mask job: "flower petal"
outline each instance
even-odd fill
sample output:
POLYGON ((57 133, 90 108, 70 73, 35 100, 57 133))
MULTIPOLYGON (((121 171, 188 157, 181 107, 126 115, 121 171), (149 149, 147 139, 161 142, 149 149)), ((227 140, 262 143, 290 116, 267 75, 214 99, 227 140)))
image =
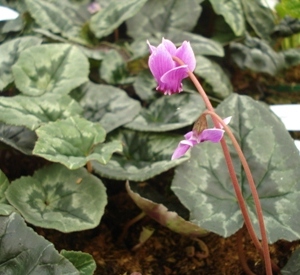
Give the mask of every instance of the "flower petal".
POLYGON ((182 143, 181 141, 178 145, 178 146, 175 150, 171 158, 171 160, 173 160, 179 158, 185 154, 191 146, 190 146, 186 144, 182 144, 182 143))
POLYGON ((174 56, 176 52, 176 45, 175 47, 174 43, 167 39, 162 38, 162 43, 170 54, 172 55, 170 56, 174 56))
POLYGON ((164 90, 165 94, 169 94, 178 93, 182 91, 182 79, 187 77, 187 65, 181 65, 183 66, 176 67, 168 71, 163 75, 162 75, 160 79, 163 84, 164 82, 164 87, 163 92, 164 90))
MULTIPOLYGON (((226 125, 228 125, 230 123, 232 116, 228 117, 224 119, 223 120, 226 125)), ((222 127, 224 126, 220 125, 221 128, 224 128, 222 127)))
POLYGON ((176 50, 175 56, 182 60, 184 63, 188 65, 188 69, 193 72, 196 66, 196 61, 194 53, 190 44, 190 42, 184 41, 180 47, 176 50))
POLYGON ((149 58, 148 63, 150 69, 158 84, 160 86, 161 78, 165 73, 169 71, 175 67, 175 63, 172 58, 170 54, 162 44, 160 44, 156 49, 152 46, 153 47, 149 49, 153 51, 149 58))
POLYGON ((215 143, 219 142, 222 138, 224 134, 225 131, 221 129, 211 128, 213 129, 206 129, 201 132, 198 138, 198 142, 210 141, 215 143))
POLYGON ((156 48, 156 47, 151 45, 149 41, 147 39, 147 45, 148 43, 150 53, 152 54, 154 50, 155 52, 156 48))

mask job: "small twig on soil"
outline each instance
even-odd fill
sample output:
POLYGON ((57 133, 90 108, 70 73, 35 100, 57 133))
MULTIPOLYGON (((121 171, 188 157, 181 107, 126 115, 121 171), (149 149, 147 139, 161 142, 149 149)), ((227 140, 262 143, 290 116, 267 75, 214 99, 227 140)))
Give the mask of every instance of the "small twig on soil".
POLYGON ((146 214, 143 210, 142 212, 132 219, 130 220, 124 225, 123 230, 118 240, 119 243, 123 242, 124 238, 127 236, 128 230, 131 226, 140 220, 147 215, 146 214))

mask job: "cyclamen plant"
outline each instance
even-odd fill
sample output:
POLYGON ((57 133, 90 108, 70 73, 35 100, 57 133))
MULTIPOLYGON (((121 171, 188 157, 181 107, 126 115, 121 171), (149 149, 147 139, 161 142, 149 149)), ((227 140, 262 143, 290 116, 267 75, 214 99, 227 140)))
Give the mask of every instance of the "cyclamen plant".
POLYGON ((150 70, 157 82, 157 90, 162 92, 166 95, 170 95, 180 93, 183 89, 182 80, 189 76, 193 82, 204 101, 207 109, 199 118, 196 122, 192 131, 184 135, 185 139, 180 142, 172 155, 172 159, 180 158, 192 147, 198 144, 206 141, 210 141, 214 143, 221 143, 228 169, 245 222, 246 226, 254 244, 263 257, 265 262, 266 275, 272 274, 272 269, 277 272, 279 269, 271 260, 269 251, 267 235, 265 227, 263 214, 260 202, 253 178, 247 162, 240 147, 230 129, 227 125, 230 122, 231 116, 223 120, 216 114, 212 105, 201 85, 193 73, 196 66, 196 61, 194 53, 189 42, 184 41, 178 49, 170 40, 162 38, 162 43, 156 47, 152 45, 147 41, 150 51, 150 55, 148 63, 150 70), (259 223, 262 241, 260 243, 254 231, 253 225, 248 212, 234 169, 232 160, 224 138, 223 139, 224 132, 227 132, 237 152, 245 171, 250 187, 256 208, 257 216, 259 223), (208 129, 206 119, 206 115, 211 116, 215 127, 208 129))

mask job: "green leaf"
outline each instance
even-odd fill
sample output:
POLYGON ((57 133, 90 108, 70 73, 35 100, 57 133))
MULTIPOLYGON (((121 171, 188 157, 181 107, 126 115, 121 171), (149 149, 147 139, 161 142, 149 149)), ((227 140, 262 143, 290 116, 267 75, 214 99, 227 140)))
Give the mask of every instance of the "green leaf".
MULTIPOLYGON (((129 73, 127 70, 125 61, 124 61, 122 56, 115 50, 111 50, 107 53, 106 53, 102 61, 100 69, 100 77, 108 83, 111 84, 127 84, 129 75, 129 73)), ((130 78, 129 81, 130 83, 130 78)))
POLYGON ((71 251, 63 250, 59 253, 63 256, 69 260, 76 268, 80 273, 80 275, 93 275, 95 270, 96 270, 96 264, 93 258, 90 254, 77 251, 71 251))
POLYGON ((146 2, 148 0, 125 0, 127 1, 112 0, 108 5, 94 15, 92 17, 90 23, 90 27, 93 32, 97 38, 101 38, 110 34, 117 28, 126 20, 136 14, 146 2))
POLYGON ((0 170, 0 215, 7 215, 11 214, 14 210, 14 209, 8 202, 4 194, 9 185, 9 182, 7 178, 4 173, 0 170))
POLYGON ((300 49, 298 48, 293 48, 291 49, 287 49, 289 50, 282 51, 283 57, 284 55, 285 63, 287 68, 293 66, 299 65, 300 63, 300 49))
POLYGON ((279 16, 283 18, 284 16, 288 15, 292 17, 300 19, 300 4, 298 0, 281 0, 275 7, 276 10, 279 16))
POLYGON ((57 250, 52 246, 54 245, 34 232, 32 228, 26 226, 24 221, 19 214, 13 213, 7 217, 0 216, 0 234, 1 238, 0 257, 0 274, 7 274, 38 275, 56 274, 73 275, 80 275, 77 270, 69 261, 59 254, 57 250))
MULTIPOLYGON (((51 0, 53 1, 33 0, 25 0, 28 10, 37 23, 43 28, 51 31, 54 33, 61 33, 64 37, 71 38, 78 37, 80 32, 79 26, 75 24, 70 17, 70 13, 65 11, 66 5, 61 6, 58 2, 63 3, 61 1, 57 1, 51 0)), ((62 1, 66 3, 68 1, 62 1)))
MULTIPOLYGON (((196 60, 197 64, 195 71, 195 75, 196 74, 202 78, 209 84, 211 88, 211 92, 219 98, 225 98, 230 95, 233 91, 233 86, 232 88, 231 82, 229 78, 222 68, 216 63, 207 58, 206 58, 202 56, 196 56, 196 60)), ((207 91, 209 90, 208 88, 207 91)))
MULTIPOLYGON (((105 138, 105 130, 97 123, 93 123, 79 117, 71 117, 67 119, 49 123, 40 127, 36 131, 38 138, 33 151, 34 154, 42 157, 53 162, 58 162, 63 164, 70 169, 76 169, 83 166, 88 162, 92 160, 96 160, 101 163, 105 164, 108 160, 109 154, 101 155, 101 151, 105 150, 105 144, 101 145, 105 138), (97 146, 100 146, 99 151, 97 151, 97 146)), ((116 145, 115 150, 109 143, 106 149, 111 153, 115 151, 120 151, 120 145, 114 144, 116 145)))
POLYGON ((14 65, 18 58, 20 53, 27 48, 40 44, 42 41, 42 39, 36 37, 30 36, 25 37, 17 38, 5 43, 1 45, 0 46, 0 57, 1 55, 0 64, 0 91, 4 89, 7 85, 11 83, 14 79, 11 68, 14 65))
POLYGON ((278 38, 283 37, 287 37, 291 36, 300 32, 300 19, 290 18, 292 17, 286 16, 274 27, 272 34, 272 37, 278 38))
POLYGON ((248 69, 252 70, 256 72, 260 72, 267 73, 271 75, 275 75, 277 73, 281 70, 285 68, 285 60, 283 54, 275 52, 267 43, 260 39, 247 36, 244 42, 244 45, 240 43, 232 42, 230 45, 231 56, 234 61, 242 69, 248 69))
POLYGON ((0 120, 8 124, 20 126, 25 126, 29 129, 34 130, 44 123, 51 121, 55 121, 59 119, 67 118, 81 113, 82 109, 77 102, 66 95, 61 96, 53 94, 45 94, 39 97, 33 97, 35 98, 20 95, 12 97, 5 97, 1 98, 0 105, 0 120))
MULTIPOLYGON (((192 223, 187 221, 178 215, 176 211, 170 211, 165 205, 174 208, 174 202, 169 201, 154 190, 147 184, 143 184, 143 186, 139 186, 139 184, 133 183, 129 184, 128 180, 126 183, 126 189, 129 195, 139 208, 143 211, 150 217, 162 225, 168 228, 177 233, 190 236, 202 236, 207 234, 208 232, 205 230, 192 223)), ((177 208, 179 208, 178 203, 176 204, 177 208)))
POLYGON ((182 93, 177 95, 169 96, 163 96, 152 102, 148 108, 143 108, 138 116, 134 120, 124 126, 134 130, 142 131, 159 132, 163 132, 178 129, 193 124, 200 115, 205 109, 205 106, 201 97, 199 94, 192 93, 182 93))
POLYGON ((142 100, 147 101, 153 100, 155 98, 155 94, 153 91, 153 90, 156 86, 156 82, 154 78, 149 69, 148 69, 140 72, 137 76, 133 85, 134 88, 136 93, 142 100))
POLYGON ((26 95, 34 96, 38 96, 48 92, 60 94, 67 94, 72 90, 88 80, 89 66, 88 60, 81 51, 77 47, 66 44, 43 44, 45 45, 35 46, 25 50, 21 53, 19 58, 15 65, 12 68, 16 86, 20 91, 26 95))
POLYGON ((241 2, 243 6, 245 17, 250 26, 251 26, 258 36, 266 40, 269 40, 269 37, 273 30, 275 26, 275 17, 273 14, 272 10, 264 6, 261 2, 262 1, 254 0, 241 0, 241 2))
MULTIPOLYGON (((296 219, 290 219, 299 215, 300 203, 300 156, 294 142, 280 120, 272 113, 268 107, 248 97, 233 94, 219 105, 216 110, 221 117, 233 116, 229 125, 238 141, 252 172, 262 206, 269 243, 273 243, 280 239, 285 239, 289 241, 300 239, 300 225, 296 219)), ((190 220, 205 229, 226 237, 231 235, 241 228, 244 222, 235 195, 224 158, 222 150, 220 145, 207 142, 192 148, 190 160, 182 164, 176 169, 172 189, 182 202, 190 211, 190 220)), ((246 177, 241 166, 239 159, 230 141, 228 145, 239 182, 258 236, 260 235, 254 204, 246 177)))
POLYGON ((79 101, 84 110, 84 117, 89 120, 95 122, 99 122, 104 129, 108 132, 129 122, 138 114, 141 108, 140 103, 136 100, 129 97, 126 92, 122 90, 112 86, 106 85, 100 85, 90 82, 82 88, 84 92, 84 97, 79 101))
POLYGON ((9 202, 20 212, 27 222, 39 227, 56 229, 62 232, 71 232, 84 230, 93 228, 98 225, 103 214, 105 206, 107 202, 105 188, 100 179, 87 172, 87 170, 83 168, 70 172, 70 170, 59 164, 54 164, 38 170, 33 176, 22 177, 12 182, 5 194, 9 202))
POLYGON ((236 36, 240 36, 244 34, 245 30, 245 22, 242 7, 240 0, 209 0, 216 14, 222 15, 227 23, 231 28, 235 34, 236 36))
POLYGON ((281 270, 281 274, 284 275, 299 275, 300 273, 300 260, 299 262, 300 256, 300 250, 299 248, 295 250, 289 259, 287 263, 281 270))
POLYGON ((113 133, 110 138, 112 140, 120 140, 123 145, 123 154, 114 154, 109 162, 105 165, 96 162, 92 162, 95 173, 108 178, 122 180, 142 181, 153 177, 166 171, 187 160, 188 155, 181 159, 171 161, 171 156, 173 152, 182 138, 181 136, 157 134, 138 132, 127 130, 120 130, 113 133))
POLYGON ((18 150, 27 155, 31 155, 37 138, 36 133, 24 127, 18 126, 7 125, 2 123, 0 123, 0 141, 18 150))
POLYGON ((196 24, 201 12, 201 8, 199 4, 200 1, 194 0, 165 0, 155 1, 147 1, 140 11, 140 12, 130 19, 126 21, 128 33, 131 37, 137 38, 145 33, 151 34, 155 32, 168 32, 170 28, 174 28, 185 31, 191 31, 196 24))

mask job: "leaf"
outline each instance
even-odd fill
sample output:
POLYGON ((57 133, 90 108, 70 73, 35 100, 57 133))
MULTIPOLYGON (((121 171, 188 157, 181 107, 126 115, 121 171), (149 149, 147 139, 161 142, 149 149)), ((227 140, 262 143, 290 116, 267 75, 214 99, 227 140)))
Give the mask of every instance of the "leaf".
POLYGON ((59 164, 53 164, 36 171, 33 176, 22 177, 12 182, 5 194, 9 202, 20 212, 27 222, 39 227, 56 229, 62 232, 71 232, 84 230, 93 228, 98 225, 103 214, 105 206, 107 202, 105 188, 100 179, 87 172, 84 168, 77 169, 71 173, 69 169, 59 164))
MULTIPOLYGON (((174 206, 163 197, 159 193, 154 191, 151 187, 147 185, 139 186, 139 184, 133 183, 129 184, 128 180, 126 183, 126 189, 129 195, 139 208, 143 211, 150 217, 162 225, 168 228, 177 233, 190 236, 202 236, 207 234, 208 232, 194 224, 185 220, 181 217, 174 211, 170 211, 165 205, 174 206), (158 200, 161 203, 157 203, 158 200)), ((178 209, 178 202, 176 206, 178 209)))
POLYGON ((289 259, 287 263, 281 270, 281 274, 284 275, 299 275, 300 273, 300 260, 299 262, 300 254, 300 250, 299 248, 295 250, 289 259))
POLYGON ((269 37, 273 30, 275 26, 275 18, 273 14, 272 10, 264 6, 261 2, 262 1, 252 0, 241 0, 242 5, 243 7, 246 20, 253 29, 258 36, 266 40, 269 40, 269 37))
POLYGON ((34 130, 42 124, 50 121, 54 121, 72 116, 81 113, 82 109, 77 102, 66 95, 60 96, 53 94, 45 94, 39 97, 33 97, 35 98, 20 95, 12 97, 5 97, 1 98, 0 105, 0 120, 8 124, 20 126, 25 126, 30 129, 34 130))
POLYGON ((61 250, 60 254, 69 260, 76 268, 80 273, 80 275, 93 275, 95 270, 96 270, 96 264, 93 258, 90 254, 77 251, 69 251, 62 249, 64 250, 61 250))
MULTIPOLYGON (((51 31, 54 33, 59 33, 68 38, 74 38, 79 36, 80 30, 79 26, 75 24, 70 17, 70 13, 66 11, 66 5, 61 6, 58 2, 63 3, 61 1, 57 1, 29 0, 25 0, 28 10, 37 23, 43 28, 51 31)), ((67 2, 68 1, 63 1, 63 2, 67 2)))
POLYGON ((123 22, 137 13, 146 2, 148 0, 128 0, 124 1, 112 0, 108 5, 94 15, 92 17, 90 21, 90 27, 93 32, 97 38, 101 38, 108 35, 120 26, 123 22))
POLYGON ((274 28, 272 33, 272 37, 278 38, 281 37, 287 37, 291 36, 300 32, 300 19, 296 19, 288 16, 285 16, 274 28))
POLYGON ((143 108, 138 116, 134 120, 124 126, 134 130, 142 131, 155 132, 164 132, 181 128, 190 125, 197 120, 200 115, 205 109, 203 101, 200 95, 193 93, 182 93, 177 95, 169 96, 163 96, 152 102, 148 108, 143 108))
POLYGON ((200 1, 192 0, 180 1, 182 0, 167 0, 155 1, 147 1, 145 5, 141 8, 140 12, 128 20, 126 22, 128 33, 132 38, 137 38, 145 33, 149 33, 149 38, 151 34, 155 32, 168 32, 171 28, 175 28, 179 30, 187 31, 191 31, 196 24, 201 12, 201 8, 199 4, 200 1))
POLYGON ((88 80, 89 66, 88 60, 81 51, 77 47, 66 44, 43 44, 45 45, 35 46, 23 51, 15 65, 12 68, 16 86, 23 94, 33 96, 38 96, 48 92, 60 94, 67 94, 72 90, 88 80))
POLYGON ((101 64, 100 71, 100 77, 108 83, 111 84, 125 84, 128 82, 129 72, 127 71, 126 64, 121 55, 115 50, 110 50, 104 57, 101 64))
POLYGON ((5 43, 1 45, 0 46, 0 54, 1 58, 0 63, 0 91, 2 90, 9 84, 14 80, 11 69, 13 65, 14 65, 18 58, 20 53, 27 48, 40 44, 42 41, 42 39, 36 37, 30 36, 25 37, 17 38, 5 43))
POLYGON ((231 28, 236 36, 240 36, 244 34, 245 30, 245 22, 242 7, 240 0, 231 0, 229 1, 225 0, 219 1, 221 0, 209 0, 216 14, 222 15, 227 23, 231 28))
POLYGON ((283 18, 284 16, 288 15, 292 17, 300 19, 300 4, 298 0, 281 0, 275 7, 275 8, 279 16, 283 18))
POLYGON ((300 63, 300 49, 298 48, 292 48, 284 51, 282 51, 283 57, 284 55, 285 63, 287 68, 293 66, 299 65, 300 63))
MULTIPOLYGON (((232 114, 232 119, 229 125, 238 141, 252 172, 262 206, 269 242, 273 243, 280 239, 285 239, 289 241, 299 239, 300 225, 296 220, 290 218, 299 215, 300 203, 300 169, 300 158, 299 153, 292 139, 279 119, 270 111, 268 107, 248 97, 233 94, 219 105, 216 110, 222 118, 232 114)), ((208 142, 192 148, 190 160, 182 164, 176 169, 174 179, 172 183, 172 189, 181 201, 190 211, 190 220, 205 229, 226 237, 231 235, 241 228, 244 222, 233 189, 222 151, 220 146, 208 142)), ((253 201, 247 180, 242 168, 238 157, 231 143, 228 143, 236 173, 238 179, 255 228, 256 234, 260 235, 253 201)))
POLYGON ((155 98, 155 94, 153 91, 153 90, 156 86, 156 82, 149 69, 141 71, 140 71, 136 78, 134 84, 133 82, 133 86, 137 95, 144 101, 149 101, 155 98))
POLYGON ((184 158, 171 161, 171 156, 182 136, 155 134, 138 132, 127 130, 120 130, 111 135, 110 140, 120 140, 123 145, 123 154, 114 154, 108 163, 104 165, 96 162, 92 162, 95 173, 108 178, 122 180, 142 181, 153 177, 166 171, 187 160, 189 156, 185 156, 184 158))
POLYGON ((0 260, 0 273, 4 274, 41 275, 52 274, 79 275, 79 273, 73 265, 69 261, 59 254, 57 250, 53 246, 53 244, 38 235, 29 227, 27 227, 24 221, 18 213, 13 213, 7 217, 0 216, 0 233, 1 237, 0 260))
POLYGON ((4 193, 8 187, 9 186, 9 182, 7 178, 4 173, 0 170, 0 215, 7 215, 11 214, 14 210, 14 209, 8 202, 5 197, 4 193))
POLYGON ((84 110, 84 117, 89 120, 95 122, 99 122, 104 129, 109 132, 131 121, 139 112, 141 108, 140 104, 138 101, 131 98, 127 95, 125 91, 112 86, 106 85, 100 85, 89 82, 82 89, 84 92, 84 97, 79 101, 84 110))
POLYGON ((233 91, 233 87, 232 86, 229 78, 227 75, 219 65, 209 59, 202 56, 196 56, 196 61, 198 65, 197 66, 195 70, 195 74, 196 74, 205 80, 211 87, 211 92, 219 98, 225 98, 230 95, 233 91))
POLYGON ((230 50, 232 59, 234 60, 241 69, 248 69, 252 70, 256 72, 260 72, 267 73, 271 75, 275 75, 277 73, 285 67, 285 63, 284 56, 280 53, 275 52, 267 43, 260 39, 254 38, 247 35, 244 44, 233 42, 230 45, 230 50))
MULTIPOLYGON (((109 160, 109 154, 102 155, 97 152, 97 146, 101 146, 101 150, 99 151, 104 150, 106 145, 98 145, 103 142, 106 134, 104 129, 97 123, 93 123, 79 117, 70 117, 70 118, 54 122, 50 122, 36 130, 38 138, 33 151, 33 154, 40 156, 48 160, 61 163, 70 169, 76 169, 81 167, 91 160, 96 160, 104 164, 109 160)), ((114 144, 116 148, 111 148, 111 144, 109 144, 107 149, 111 154, 115 151, 120 151, 121 145, 114 144)))
POLYGON ((27 155, 31 155, 37 138, 36 133, 24 127, 18 126, 6 125, 2 123, 0 123, 0 141, 18 150, 27 155))

